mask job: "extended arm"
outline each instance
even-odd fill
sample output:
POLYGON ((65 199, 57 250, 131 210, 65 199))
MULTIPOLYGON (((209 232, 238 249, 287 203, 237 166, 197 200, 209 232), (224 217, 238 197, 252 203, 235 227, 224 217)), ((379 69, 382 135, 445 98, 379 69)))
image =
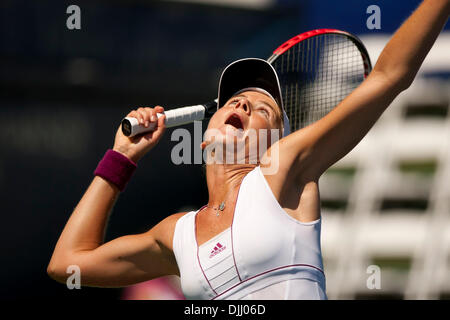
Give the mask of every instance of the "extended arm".
POLYGON ((285 158, 292 159, 289 165, 292 170, 296 170, 296 176, 303 180, 318 179, 323 172, 354 148, 365 135, 397 95, 410 86, 423 61, 446 22, 450 11, 450 0, 425 0, 395 33, 382 52, 372 72, 365 81, 324 118, 309 126, 290 135, 286 138, 281 140, 281 146, 289 155, 285 158))

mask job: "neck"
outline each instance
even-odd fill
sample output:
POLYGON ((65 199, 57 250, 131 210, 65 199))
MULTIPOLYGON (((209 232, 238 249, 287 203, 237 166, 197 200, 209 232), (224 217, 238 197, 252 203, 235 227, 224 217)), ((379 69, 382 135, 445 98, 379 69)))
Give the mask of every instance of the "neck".
POLYGON ((223 201, 227 201, 229 197, 241 183, 246 174, 255 168, 256 164, 235 164, 231 165, 227 164, 212 164, 206 166, 206 174, 209 197, 208 205, 211 206, 218 207, 223 201))

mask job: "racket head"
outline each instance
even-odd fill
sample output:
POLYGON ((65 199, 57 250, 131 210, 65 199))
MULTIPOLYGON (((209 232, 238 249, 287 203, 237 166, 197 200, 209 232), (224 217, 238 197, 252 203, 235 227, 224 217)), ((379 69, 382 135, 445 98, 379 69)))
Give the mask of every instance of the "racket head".
POLYGON ((289 119, 291 132, 295 131, 315 122, 327 114, 364 81, 372 69, 370 58, 366 49, 359 38, 347 32, 335 29, 317 29, 297 35, 285 42, 275 50, 268 60, 275 69, 278 75, 282 92, 284 108, 289 119))

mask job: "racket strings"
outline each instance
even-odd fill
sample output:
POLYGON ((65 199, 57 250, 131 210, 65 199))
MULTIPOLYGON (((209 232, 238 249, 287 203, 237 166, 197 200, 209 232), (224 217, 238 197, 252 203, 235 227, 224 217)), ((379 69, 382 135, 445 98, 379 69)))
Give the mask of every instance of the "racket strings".
POLYGON ((291 132, 300 129, 322 118, 337 105, 363 81, 365 72, 363 59, 358 47, 347 36, 339 34, 323 34, 302 41, 291 48, 278 58, 273 64, 279 76, 283 94, 283 103, 291 125, 291 132))

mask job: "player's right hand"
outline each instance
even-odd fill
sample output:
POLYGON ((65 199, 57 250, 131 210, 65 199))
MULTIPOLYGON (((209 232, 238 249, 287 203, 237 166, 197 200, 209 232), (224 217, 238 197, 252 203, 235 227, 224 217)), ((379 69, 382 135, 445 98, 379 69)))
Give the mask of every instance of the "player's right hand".
POLYGON ((165 125, 165 115, 158 118, 155 113, 163 113, 164 108, 160 106, 157 106, 153 108, 145 107, 141 107, 135 110, 133 110, 125 117, 133 117, 139 120, 139 124, 148 127, 152 123, 157 123, 155 131, 143 133, 132 137, 128 137, 123 134, 120 125, 116 135, 113 150, 121 153, 136 163, 151 149, 156 145, 161 138, 166 128, 165 125))

